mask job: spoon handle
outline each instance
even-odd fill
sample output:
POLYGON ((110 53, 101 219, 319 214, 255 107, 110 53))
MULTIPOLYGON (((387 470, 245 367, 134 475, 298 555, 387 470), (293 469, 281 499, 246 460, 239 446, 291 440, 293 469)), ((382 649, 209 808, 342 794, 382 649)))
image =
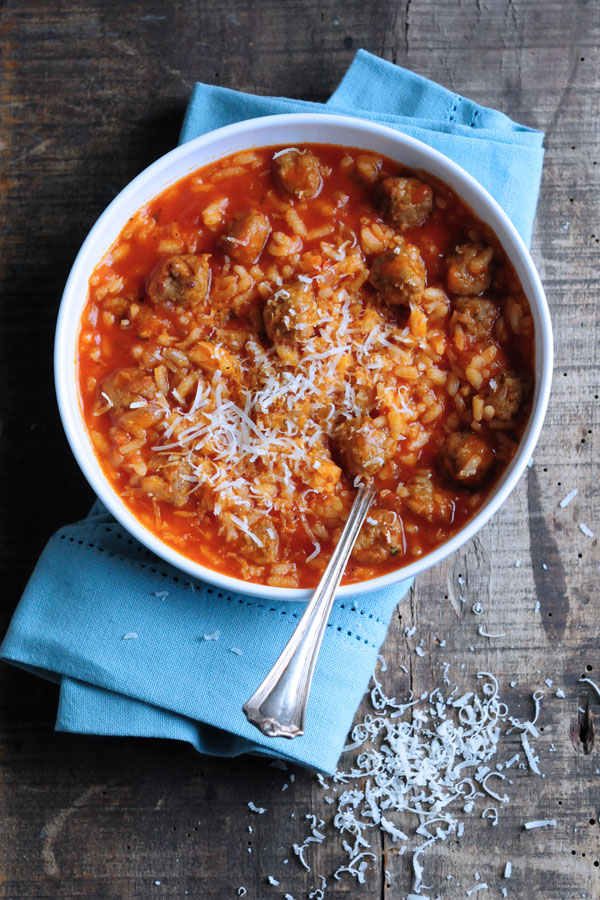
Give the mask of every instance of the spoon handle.
POLYGON ((243 710, 248 720, 267 736, 292 738, 300 736, 304 733, 306 706, 317 657, 329 618, 336 591, 362 525, 375 496, 375 488, 360 483, 352 508, 337 545, 315 592, 289 641, 271 670, 259 687, 243 706, 243 710))

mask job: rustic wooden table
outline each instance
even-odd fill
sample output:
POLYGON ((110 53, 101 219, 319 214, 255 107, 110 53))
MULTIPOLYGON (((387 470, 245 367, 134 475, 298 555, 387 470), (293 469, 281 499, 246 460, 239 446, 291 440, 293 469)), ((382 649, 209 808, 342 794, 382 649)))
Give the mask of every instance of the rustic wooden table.
MULTIPOLYGON (((68 450, 55 407, 51 363, 53 330, 61 290, 77 249, 97 215, 136 173, 175 144, 187 100, 196 79, 257 93, 325 100, 360 46, 545 131, 547 156, 532 251, 549 295, 556 335, 556 369, 549 413, 534 462, 509 500, 479 536, 447 562, 422 576, 392 623, 386 643, 386 687, 397 696, 441 686, 443 661, 467 691, 479 670, 494 672, 515 714, 531 716, 533 690, 545 690, 536 745, 544 778, 517 768, 499 824, 466 815, 463 836, 433 848, 426 862, 427 895, 451 900, 486 882, 480 896, 564 900, 600 897, 600 763, 593 739, 593 714, 600 712, 600 698, 580 676, 600 679, 598 541, 583 534, 580 523, 600 531, 596 428, 600 420, 598 338, 599 146, 600 5, 582 0, 430 0, 251 2, 224 0, 219 3, 9 0, 0 4, 1 101, 0 288, 1 305, 2 631, 41 549, 53 529, 86 513, 92 497, 68 450), (522 823, 534 819, 556 819, 556 828, 526 831, 522 823), (491 639, 478 635, 479 624, 506 637, 491 639), (558 503, 573 487, 580 491, 566 508, 558 503), (470 611, 474 599, 484 606, 480 618, 470 611), (512 879, 503 878, 506 859, 513 863, 512 879), (413 651, 423 639, 424 657, 413 651)), ((187 746, 166 742, 53 734, 57 688, 22 672, 2 666, 0 897, 6 898, 235 898, 243 885, 249 898, 304 897, 320 883, 300 866, 290 847, 306 832, 306 812, 330 821, 332 810, 311 773, 278 771, 259 759, 216 760, 199 756, 187 746), (269 809, 260 817, 248 812, 248 799, 269 809), (268 873, 280 880, 279 888, 266 884, 268 873)), ((379 862, 363 884, 328 877, 345 859, 334 837, 310 850, 317 871, 347 897, 407 897, 412 879, 409 857, 395 854, 392 841, 372 835, 379 862)))

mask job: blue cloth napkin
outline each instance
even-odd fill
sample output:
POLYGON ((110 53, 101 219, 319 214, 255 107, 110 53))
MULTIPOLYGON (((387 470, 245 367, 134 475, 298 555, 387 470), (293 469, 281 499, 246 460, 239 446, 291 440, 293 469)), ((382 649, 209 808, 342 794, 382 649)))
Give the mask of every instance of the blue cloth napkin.
MULTIPOLYGON (((272 603, 225 592, 193 580, 153 556, 122 529, 99 503, 85 520, 61 529, 48 543, 24 592, 0 651, 3 659, 61 684, 56 729, 70 732, 171 738, 189 741, 199 752, 227 756, 251 752, 281 757, 327 772, 334 771, 356 709, 367 686, 394 609, 413 584, 406 580, 396 587, 335 604, 316 669, 307 716, 307 734, 292 741, 265 738, 245 720, 241 708, 285 645, 305 605, 297 603, 272 603)), ((506 209, 527 242, 530 238, 542 169, 542 133, 518 125, 500 113, 479 106, 419 76, 360 51, 327 105, 248 95, 210 85, 196 84, 184 121, 181 142, 240 119, 290 111, 330 111, 377 120, 423 140, 447 154, 478 178, 506 209)))

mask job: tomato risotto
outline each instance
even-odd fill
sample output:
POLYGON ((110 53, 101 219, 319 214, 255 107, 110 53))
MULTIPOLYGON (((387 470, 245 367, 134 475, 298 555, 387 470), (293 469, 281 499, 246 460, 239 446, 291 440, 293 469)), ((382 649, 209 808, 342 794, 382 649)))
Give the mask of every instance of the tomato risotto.
POLYGON ((282 587, 315 586, 347 517, 359 480, 374 481, 379 490, 346 570, 345 583, 363 581, 407 565, 447 540, 479 509, 514 454, 530 412, 533 383, 533 320, 518 278, 495 237, 446 184, 373 153, 326 144, 243 151, 191 173, 136 212, 93 273, 79 334, 78 373, 82 409, 89 434, 107 479, 134 515, 164 543, 207 567, 244 580, 282 587))

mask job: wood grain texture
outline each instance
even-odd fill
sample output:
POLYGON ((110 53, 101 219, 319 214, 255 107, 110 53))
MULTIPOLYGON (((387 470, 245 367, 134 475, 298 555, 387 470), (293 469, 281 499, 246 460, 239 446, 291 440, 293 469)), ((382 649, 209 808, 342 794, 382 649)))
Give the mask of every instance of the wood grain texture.
MULTIPOLYGON (((5 628, 39 552, 53 529, 86 513, 92 497, 68 450, 56 412, 52 383, 52 336, 61 290, 78 247, 98 214, 134 174, 174 145, 192 85, 198 79, 242 90, 325 101, 360 46, 546 132, 547 157, 532 250, 547 290, 555 326, 556 366, 551 404, 535 460, 509 500, 477 538, 444 564, 422 575, 392 623, 385 646, 387 689, 398 696, 440 685, 443 662, 467 690, 480 670, 495 672, 517 716, 531 714, 531 693, 550 677, 541 715, 540 759, 545 779, 519 770, 497 827, 467 816, 463 838, 435 847, 425 863, 428 894, 454 900, 473 887, 475 871, 490 887, 476 897, 511 897, 559 900, 600 897, 600 761, 597 747, 584 754, 580 707, 600 714, 600 700, 578 677, 600 678, 599 542, 581 534, 579 522, 600 532, 599 425, 600 364, 598 266, 600 6, 583 0, 409 0, 403 2, 228 0, 218 3, 96 0, 4 0, 0 5, 0 312, 2 505, 0 510, 1 628, 5 628), (525 832, 524 820, 555 817, 557 829, 525 832), (490 640, 477 634, 478 624, 507 637, 490 640), (558 503, 575 486, 580 492, 566 509, 558 503), (514 863, 511 881, 502 878, 506 859, 514 863), (485 608, 481 617, 470 612, 475 599, 485 608), (422 638, 425 657, 413 652, 422 638)), ((188 747, 160 741, 79 737, 52 733, 57 688, 4 666, 1 670, 0 800, 3 824, 0 845, 0 898, 138 900, 154 897, 235 898, 242 884, 251 900, 290 894, 298 900, 319 884, 296 861, 290 846, 306 834, 306 812, 329 820, 332 812, 313 776, 297 770, 295 779, 258 759, 218 760, 199 757, 188 747), (248 800, 269 808, 264 817, 250 814, 248 800), (281 881, 278 889, 265 883, 269 873, 281 881)), ((347 897, 406 897, 411 885, 410 862, 380 838, 374 838, 381 860, 364 887, 345 879, 334 886, 347 897)), ((316 870, 328 875, 344 861, 338 843, 331 838, 311 851, 316 870)))

